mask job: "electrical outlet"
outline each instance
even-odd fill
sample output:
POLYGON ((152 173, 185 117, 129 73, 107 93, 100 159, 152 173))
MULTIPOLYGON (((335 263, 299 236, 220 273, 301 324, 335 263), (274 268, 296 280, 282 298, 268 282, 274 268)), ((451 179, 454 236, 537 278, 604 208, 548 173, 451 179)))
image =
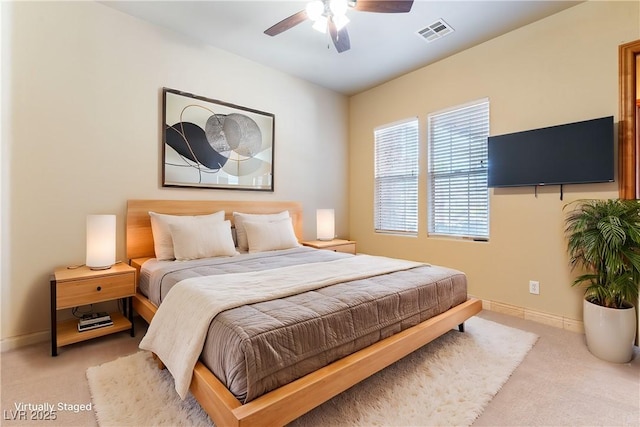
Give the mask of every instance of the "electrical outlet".
POLYGON ((529 292, 532 294, 539 295, 540 293, 540 284, 538 281, 530 280, 529 283, 529 292))

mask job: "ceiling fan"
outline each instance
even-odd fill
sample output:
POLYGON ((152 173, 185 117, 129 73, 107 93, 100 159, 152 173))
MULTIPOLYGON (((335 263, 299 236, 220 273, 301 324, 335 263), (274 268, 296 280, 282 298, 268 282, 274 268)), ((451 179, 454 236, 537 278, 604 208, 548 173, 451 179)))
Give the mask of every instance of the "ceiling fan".
POLYGON ((349 21, 345 14, 349 8, 359 11, 382 13, 406 13, 410 11, 414 0, 315 0, 308 3, 305 9, 286 18, 264 31, 268 36, 275 36, 309 19, 314 21, 313 28, 325 34, 328 30, 336 50, 340 53, 350 49, 350 43, 346 25, 349 21))

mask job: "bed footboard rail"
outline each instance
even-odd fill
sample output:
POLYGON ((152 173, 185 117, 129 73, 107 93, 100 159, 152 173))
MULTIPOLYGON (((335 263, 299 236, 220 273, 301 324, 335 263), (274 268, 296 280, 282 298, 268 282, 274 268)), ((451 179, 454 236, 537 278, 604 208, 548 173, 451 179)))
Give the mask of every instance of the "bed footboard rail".
POLYGON ((157 307, 148 299, 142 294, 138 291, 133 298, 133 307, 134 311, 139 314, 149 325, 157 310, 157 307))
POLYGON ((245 404, 241 404, 207 368, 199 362, 194 370, 190 390, 217 425, 226 426, 285 425, 354 385, 404 357, 459 325, 482 310, 481 300, 472 298, 448 311, 363 349, 245 404))

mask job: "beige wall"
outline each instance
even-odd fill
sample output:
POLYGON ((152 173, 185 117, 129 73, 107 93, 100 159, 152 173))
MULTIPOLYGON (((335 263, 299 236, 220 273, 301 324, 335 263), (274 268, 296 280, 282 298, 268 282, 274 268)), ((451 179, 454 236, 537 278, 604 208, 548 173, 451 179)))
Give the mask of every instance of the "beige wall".
POLYGON ((348 235, 347 144, 348 99, 335 93, 147 23, 95 2, 2 2, 2 12, 2 236, 1 336, 4 349, 14 337, 49 330, 49 275, 55 267, 84 262, 85 216, 91 213, 117 213, 118 258, 124 257, 124 215, 127 198, 299 200, 305 204, 305 238, 315 238, 315 208, 336 208, 338 235, 348 235), (161 88, 165 86, 275 114, 275 193, 210 190, 165 189, 160 186, 160 154, 161 88))
POLYGON ((563 235, 563 206, 570 201, 582 198, 617 198, 617 184, 567 185, 564 189, 564 200, 560 200, 559 186, 541 187, 537 199, 532 188, 490 190, 490 239, 488 243, 428 237, 426 231, 426 175, 420 180, 420 225, 418 237, 379 235, 373 232, 373 129, 377 126, 413 116, 419 116, 423 141, 421 159, 422 171, 426 171, 426 116, 431 112, 486 97, 490 98, 491 134, 495 135, 611 115, 618 116, 618 45, 640 37, 638 2, 589 2, 577 6, 352 97, 350 103, 350 237, 358 241, 358 249, 365 252, 420 260, 461 269, 468 274, 470 293, 485 299, 501 302, 573 319, 581 319, 582 290, 569 286, 572 281, 563 235), (528 281, 540 280, 540 296, 528 294, 528 281), (607 31, 593 31, 604 27, 607 31))

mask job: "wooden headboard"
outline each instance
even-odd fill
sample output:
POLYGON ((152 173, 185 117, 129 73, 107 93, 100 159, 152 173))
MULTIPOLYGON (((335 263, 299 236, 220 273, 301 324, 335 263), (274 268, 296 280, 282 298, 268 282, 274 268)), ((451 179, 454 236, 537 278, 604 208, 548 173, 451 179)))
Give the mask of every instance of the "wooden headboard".
POLYGON ((129 260, 137 258, 154 257, 154 248, 149 211, 166 214, 177 215, 202 215, 224 210, 226 219, 230 220, 233 224, 233 212, 262 214, 275 213, 288 210, 292 219, 294 230, 299 240, 303 237, 302 206, 299 202, 281 201, 227 201, 205 200, 128 200, 127 204, 126 225, 126 256, 129 260))

